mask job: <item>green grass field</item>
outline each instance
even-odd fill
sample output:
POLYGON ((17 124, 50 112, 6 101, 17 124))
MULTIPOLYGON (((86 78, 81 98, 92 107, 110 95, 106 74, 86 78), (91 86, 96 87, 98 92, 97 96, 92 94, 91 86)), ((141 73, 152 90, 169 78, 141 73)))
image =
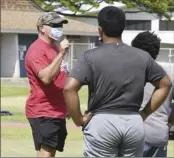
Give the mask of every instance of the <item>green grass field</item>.
MULTIPOLYGON (((13 113, 15 115, 13 116, 1 116, 1 155, 3 157, 32 157, 36 156, 36 153, 34 149, 32 137, 30 128, 24 114, 26 97, 29 93, 29 89, 26 87, 1 87, 1 110, 7 110, 13 113)), ((59 157, 68 157, 66 156, 73 157, 78 157, 82 156, 83 150, 83 138, 81 130, 81 128, 76 128, 72 121, 68 120, 67 124, 68 130, 68 135, 66 143, 65 150, 63 153, 57 153, 56 156, 59 157)), ((80 99, 82 106, 82 108, 83 112, 86 108, 87 98, 87 90, 88 89, 84 88, 80 91, 80 99)), ((170 141, 169 143, 168 150, 168 156, 170 157, 174 157, 174 141, 170 141)))
MULTIPOLYGON (((1 110, 7 110, 13 113, 15 115, 13 116, 1 116, 1 125, 4 124, 1 129, 1 144, 2 142, 1 151, 1 156, 4 157, 35 157, 36 153, 34 149, 30 126, 29 128, 28 123, 28 122, 26 118, 25 117, 25 102, 27 97, 26 97, 29 93, 29 89, 26 87, 1 87, 1 110), (9 125, 13 123, 22 123, 26 126, 23 127, 18 125, 9 125)), ((80 157, 83 153, 83 139, 82 135, 81 128, 77 128, 72 122, 72 120, 67 120, 68 134, 69 132, 66 143, 65 150, 63 153, 57 153, 56 157, 69 156, 80 157)), ((80 100, 83 105, 82 108, 83 112, 85 109, 85 105, 87 102, 87 92, 86 88, 85 88, 80 91, 80 100)))

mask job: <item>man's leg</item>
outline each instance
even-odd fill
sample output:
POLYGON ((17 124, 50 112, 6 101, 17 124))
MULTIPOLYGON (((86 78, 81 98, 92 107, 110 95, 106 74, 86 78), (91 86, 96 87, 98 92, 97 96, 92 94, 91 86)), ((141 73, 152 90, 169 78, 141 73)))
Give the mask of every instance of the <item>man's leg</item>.
POLYGON ((167 155, 167 146, 163 147, 153 147, 146 145, 145 144, 144 150, 143 157, 166 157, 167 155))
POLYGON ((167 157, 167 146, 163 147, 160 147, 158 151, 154 157, 167 157))
POLYGON ((40 142, 42 142, 42 139, 40 135, 39 129, 38 129, 40 121, 39 122, 39 118, 29 118, 28 120, 30 124, 32 132, 33 139, 34 143, 35 149, 37 152, 37 157, 40 157, 41 153, 40 155, 41 146, 40 142))
POLYGON ((145 137, 144 126, 143 121, 140 115, 138 114, 134 114, 136 115, 126 115, 122 116, 123 120, 124 118, 126 122, 125 123, 124 132, 125 130, 122 142, 120 145, 119 150, 119 156, 122 157, 142 157, 143 155, 144 141, 145 137))
POLYGON ((38 157, 55 157, 56 149, 54 148, 48 147, 50 146, 41 145, 41 148, 38 154, 38 157))
POLYGON ((93 117, 84 129, 84 141, 85 145, 84 154, 85 157, 117 157, 118 153, 118 152, 117 148, 121 140, 122 136, 121 125, 121 121, 117 115, 113 114, 98 114, 94 116, 93 117))
POLYGON ((32 128, 32 131, 34 131, 33 136, 35 144, 35 148, 38 152, 39 150, 38 157, 54 157, 56 153, 56 149, 57 150, 61 152, 63 151, 65 141, 67 134, 66 128, 66 124, 65 120, 53 118, 38 118, 36 119, 29 119, 30 124, 32 128))

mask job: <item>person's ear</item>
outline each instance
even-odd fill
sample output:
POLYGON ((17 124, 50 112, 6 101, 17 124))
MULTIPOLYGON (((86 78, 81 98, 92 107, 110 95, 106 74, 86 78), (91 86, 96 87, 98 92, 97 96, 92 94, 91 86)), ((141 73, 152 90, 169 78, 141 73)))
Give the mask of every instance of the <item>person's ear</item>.
POLYGON ((99 26, 98 25, 99 38, 99 40, 102 40, 103 38, 103 29, 99 26))
POLYGON ((45 29, 43 25, 41 26, 39 26, 39 31, 44 34, 45 33, 45 29))

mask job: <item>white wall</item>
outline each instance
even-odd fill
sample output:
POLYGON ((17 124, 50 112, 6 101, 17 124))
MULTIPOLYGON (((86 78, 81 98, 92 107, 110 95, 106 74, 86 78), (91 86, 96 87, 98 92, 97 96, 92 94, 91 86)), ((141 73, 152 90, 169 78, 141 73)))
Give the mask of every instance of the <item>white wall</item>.
POLYGON ((151 30, 155 32, 156 33, 160 32, 159 31, 159 20, 157 19, 153 19, 155 20, 151 20, 151 30))
POLYGON ((18 50, 18 35, 16 34, 1 34, 1 77, 19 77, 20 73, 19 71, 19 67, 18 50))
MULTIPOLYGON (((161 39, 161 43, 167 43, 174 44, 174 31, 163 31, 153 30, 151 31, 155 31, 155 32, 161 39)), ((129 45, 130 45, 132 40, 138 33, 146 31, 144 30, 140 31, 124 31, 123 33, 123 37, 122 35, 123 42, 124 42, 129 45)))
MULTIPOLYGON (((160 42, 165 43, 169 43, 173 44, 174 42, 174 31, 159 31, 159 18, 158 16, 147 13, 141 12, 143 13, 127 13, 126 15, 126 19, 129 20, 151 20, 151 31, 154 31, 160 37, 162 41, 160 42)), ((142 32, 146 30, 139 31, 129 30, 125 30, 123 34, 123 41, 128 44, 130 44, 132 39, 140 32, 142 32)), ((98 25, 97 19, 93 18, 82 18, 73 17, 72 19, 86 23, 90 25, 93 25, 97 27, 98 25)), ((174 19, 174 14, 173 17, 174 19)))
POLYGON ((126 19, 129 20, 148 20, 159 19, 159 17, 158 17, 154 14, 152 14, 144 12, 140 12, 138 13, 126 13, 126 19))
POLYGON ((85 23, 89 25, 96 26, 98 26, 98 23, 97 18, 93 18, 79 17, 68 17, 77 21, 79 21, 85 23))
POLYGON ((174 44, 174 31, 159 31, 158 35, 161 39, 161 43, 167 43, 174 44))

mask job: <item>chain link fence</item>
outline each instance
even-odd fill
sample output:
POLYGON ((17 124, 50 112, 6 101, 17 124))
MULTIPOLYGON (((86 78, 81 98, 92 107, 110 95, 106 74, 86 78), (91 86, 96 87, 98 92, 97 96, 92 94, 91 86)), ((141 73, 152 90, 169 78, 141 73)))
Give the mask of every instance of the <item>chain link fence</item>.
MULTIPOLYGON (((65 59, 68 64, 68 68, 69 70, 73 68, 75 63, 76 63, 78 56, 82 53, 90 49, 92 49, 96 47, 94 43, 72 43, 71 46, 71 48, 65 59)), ((169 63, 174 63, 174 48, 162 48, 161 47, 160 52, 158 56, 157 61, 169 63)))
POLYGON ((65 60, 68 64, 68 68, 69 70, 73 68, 75 63, 76 63, 78 56, 82 53, 86 51, 94 48, 95 47, 93 43, 73 43, 72 42, 71 47, 68 54, 66 55, 65 60))
POLYGON ((174 48, 161 48, 158 56, 157 61, 170 63, 174 63, 174 48))

